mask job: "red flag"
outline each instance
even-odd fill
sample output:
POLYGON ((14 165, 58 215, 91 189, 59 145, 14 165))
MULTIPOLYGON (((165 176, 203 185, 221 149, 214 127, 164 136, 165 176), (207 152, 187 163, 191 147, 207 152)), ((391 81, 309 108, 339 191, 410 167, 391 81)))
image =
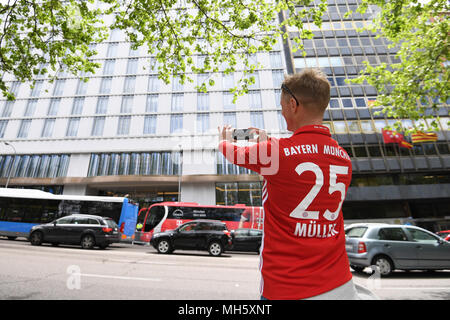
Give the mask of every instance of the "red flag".
POLYGON ((409 150, 413 146, 405 140, 403 135, 393 130, 388 130, 383 128, 382 130, 383 142, 386 143, 396 143, 401 147, 409 148, 409 150))

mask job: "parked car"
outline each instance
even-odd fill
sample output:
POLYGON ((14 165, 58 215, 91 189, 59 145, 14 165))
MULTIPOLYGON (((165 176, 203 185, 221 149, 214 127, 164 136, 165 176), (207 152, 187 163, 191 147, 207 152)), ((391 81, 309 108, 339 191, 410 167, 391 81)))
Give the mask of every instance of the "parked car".
POLYGON ((436 234, 442 238, 447 241, 450 241, 450 230, 443 230, 445 231, 440 231, 436 233, 436 234))
POLYGON ((367 224, 354 224, 350 225, 345 228, 346 238, 346 249, 351 267, 356 271, 361 271, 366 267, 373 265, 378 266, 381 275, 386 276, 396 269, 404 270, 413 269, 435 270, 442 269, 450 269, 450 243, 430 232, 424 229, 414 226, 365 223, 367 224))
POLYGON ((116 222, 110 218, 92 215, 86 215, 71 215, 60 218, 50 223, 35 226, 30 230, 29 239, 32 245, 40 245, 43 243, 50 243, 54 245, 62 244, 80 244, 83 249, 90 249, 97 245, 103 249, 109 245, 120 241, 120 235, 116 222))
POLYGON ((261 245, 263 233, 262 230, 242 228, 234 230, 231 231, 232 240, 232 244, 231 251, 251 251, 259 253, 261 245))
POLYGON ((196 220, 185 223, 173 230, 170 230, 153 234, 150 243, 156 248, 159 253, 171 253, 175 250, 181 249, 184 250, 206 250, 213 256, 220 256, 224 251, 229 249, 232 243, 231 235, 226 226, 226 224, 220 221, 210 220, 196 220))

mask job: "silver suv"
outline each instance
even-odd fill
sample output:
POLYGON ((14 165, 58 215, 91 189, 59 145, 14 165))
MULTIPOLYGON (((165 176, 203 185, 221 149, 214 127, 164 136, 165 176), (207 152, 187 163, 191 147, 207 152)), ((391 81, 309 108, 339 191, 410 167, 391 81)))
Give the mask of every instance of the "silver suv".
POLYGON ((450 269, 450 243, 430 232, 424 229, 415 226, 365 223, 363 224, 353 224, 345 227, 346 239, 346 248, 351 268, 358 272, 372 265, 376 265, 379 269, 381 275, 386 276, 396 269, 406 270, 411 269, 438 270, 436 269, 450 269))

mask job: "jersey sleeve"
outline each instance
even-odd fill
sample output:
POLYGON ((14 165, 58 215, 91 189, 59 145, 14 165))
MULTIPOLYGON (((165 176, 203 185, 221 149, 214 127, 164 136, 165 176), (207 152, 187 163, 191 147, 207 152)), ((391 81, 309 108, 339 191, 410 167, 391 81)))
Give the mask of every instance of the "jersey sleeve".
POLYGON ((278 172, 279 156, 278 138, 271 138, 266 141, 249 146, 240 147, 228 141, 221 141, 219 145, 219 150, 225 157, 229 161, 234 164, 254 171, 264 176, 267 175, 272 175, 278 172))

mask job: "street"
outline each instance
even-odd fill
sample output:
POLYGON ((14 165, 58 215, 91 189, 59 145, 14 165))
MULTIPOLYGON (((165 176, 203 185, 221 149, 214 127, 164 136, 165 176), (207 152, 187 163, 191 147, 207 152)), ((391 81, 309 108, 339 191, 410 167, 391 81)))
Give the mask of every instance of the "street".
MULTIPOLYGON (((25 299, 40 300, 44 299, 105 300, 115 299, 188 300, 259 300, 259 255, 252 253, 226 252, 222 257, 215 258, 202 251, 176 251, 170 255, 159 255, 153 247, 127 244, 115 244, 105 250, 83 250, 76 246, 64 246, 54 247, 50 245, 32 246, 23 239, 12 241, 0 238, 0 300, 16 300, 25 299)), ((419 271, 404 272, 398 271, 389 277, 380 279, 367 273, 353 273, 354 282, 370 289, 382 300, 407 300, 411 299, 442 300, 450 300, 450 271, 423 272, 419 271)))

